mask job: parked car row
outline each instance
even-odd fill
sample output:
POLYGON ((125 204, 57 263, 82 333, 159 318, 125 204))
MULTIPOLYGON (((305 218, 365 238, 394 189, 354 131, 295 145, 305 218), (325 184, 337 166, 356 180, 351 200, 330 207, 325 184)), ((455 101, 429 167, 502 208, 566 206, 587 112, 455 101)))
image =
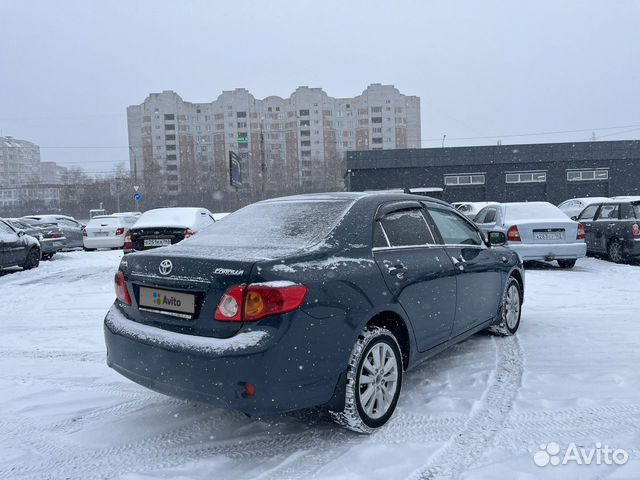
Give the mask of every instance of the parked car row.
POLYGON ((28 270, 38 266, 42 255, 40 244, 37 238, 27 234, 22 229, 18 229, 5 220, 0 219, 0 268, 4 268, 18 266, 28 270))

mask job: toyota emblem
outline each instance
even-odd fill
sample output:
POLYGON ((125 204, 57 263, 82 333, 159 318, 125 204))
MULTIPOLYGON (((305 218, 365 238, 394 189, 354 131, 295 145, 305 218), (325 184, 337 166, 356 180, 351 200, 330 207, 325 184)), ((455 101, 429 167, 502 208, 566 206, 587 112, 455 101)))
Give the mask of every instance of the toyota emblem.
POLYGON ((172 270, 172 263, 170 260, 166 259, 161 262, 159 266, 159 270, 160 274, 164 275, 168 275, 172 270))

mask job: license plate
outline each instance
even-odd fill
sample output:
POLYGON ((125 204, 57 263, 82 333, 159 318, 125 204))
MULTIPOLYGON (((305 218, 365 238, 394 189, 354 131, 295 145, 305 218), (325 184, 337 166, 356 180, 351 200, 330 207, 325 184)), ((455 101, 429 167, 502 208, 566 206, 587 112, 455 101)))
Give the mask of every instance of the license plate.
POLYGON ((108 232, 94 232, 94 236, 99 237, 104 237, 108 236, 108 232))
POLYGON ((182 313, 195 314, 195 295, 186 293, 144 287, 140 287, 139 306, 157 310, 182 313))
POLYGON ((548 232, 544 233, 535 233, 533 237, 537 240, 560 240, 564 237, 562 237, 562 233, 558 232, 548 232))
POLYGON ((164 246, 171 245, 171 239, 145 239, 144 242, 144 246, 147 247, 151 247, 164 246))

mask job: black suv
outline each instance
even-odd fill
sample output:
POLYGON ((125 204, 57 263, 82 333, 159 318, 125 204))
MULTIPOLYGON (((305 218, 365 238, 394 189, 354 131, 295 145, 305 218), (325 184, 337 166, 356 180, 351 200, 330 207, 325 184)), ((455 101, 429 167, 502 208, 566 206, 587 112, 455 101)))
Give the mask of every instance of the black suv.
POLYGON ((15 266, 20 266, 27 270, 38 266, 41 256, 40 246, 38 240, 31 236, 26 234, 23 230, 17 230, 4 220, 0 218, 0 269, 15 266))
POLYGON ((606 254, 611 261, 618 263, 640 258, 640 197, 628 200, 612 200, 608 202, 590 205, 581 212, 577 219, 585 228, 587 248, 587 254, 592 255, 606 254))

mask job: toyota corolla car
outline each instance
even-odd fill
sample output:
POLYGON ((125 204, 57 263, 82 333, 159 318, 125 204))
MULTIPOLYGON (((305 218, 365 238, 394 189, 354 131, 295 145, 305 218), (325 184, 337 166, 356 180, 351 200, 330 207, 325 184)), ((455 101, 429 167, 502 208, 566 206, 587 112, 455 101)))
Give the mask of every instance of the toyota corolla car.
POLYGON ((510 248, 517 252, 523 261, 551 261, 556 260, 560 268, 573 268, 578 258, 586 256, 585 230, 583 225, 569 218, 557 207, 547 202, 514 202, 484 207, 475 218, 475 223, 486 233, 501 232, 506 234, 507 244, 510 248))
POLYGON ((393 413, 400 394, 404 371, 487 327, 502 335, 513 335, 518 329, 524 290, 524 272, 517 254, 503 246, 505 235, 496 231, 486 242, 479 228, 443 201, 405 194, 331 193, 273 199, 247 206, 180 244, 125 256, 115 276, 116 301, 106 316, 104 326, 109 365, 123 375, 158 392, 254 414, 266 414, 319 406, 327 408, 338 423, 357 432, 370 432, 386 423, 393 413))

